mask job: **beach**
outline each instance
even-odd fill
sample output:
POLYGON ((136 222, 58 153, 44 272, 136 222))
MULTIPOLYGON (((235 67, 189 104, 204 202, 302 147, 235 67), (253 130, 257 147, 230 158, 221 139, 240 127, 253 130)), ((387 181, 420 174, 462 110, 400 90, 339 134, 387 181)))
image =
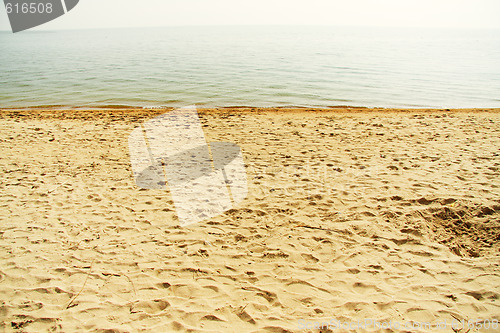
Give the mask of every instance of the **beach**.
POLYGON ((229 107, 198 110, 207 142, 227 141, 239 145, 247 169, 248 195, 245 200, 223 214, 187 227, 180 227, 170 191, 137 188, 132 175, 128 147, 129 133, 143 122, 170 110, 117 108, 111 109, 0 109, 0 169, 2 174, 0 204, 0 306, 1 330, 7 332, 66 332, 85 331, 108 332, 235 332, 346 332, 350 331, 435 332, 500 331, 500 303, 500 109, 403 109, 340 107, 330 108, 271 108, 229 107))

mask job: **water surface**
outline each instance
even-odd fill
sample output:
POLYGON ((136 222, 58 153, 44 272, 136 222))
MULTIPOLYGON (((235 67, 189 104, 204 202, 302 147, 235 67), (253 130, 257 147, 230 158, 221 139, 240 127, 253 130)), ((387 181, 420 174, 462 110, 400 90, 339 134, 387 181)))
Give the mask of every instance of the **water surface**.
POLYGON ((500 30, 449 30, 325 27, 298 27, 174 27, 41 32, 29 31, 20 33, 0 32, 0 107, 49 105, 82 106, 120 105, 141 106, 159 105, 170 106, 224 106, 241 105, 264 106, 328 106, 343 105, 395 107, 500 107, 500 30))

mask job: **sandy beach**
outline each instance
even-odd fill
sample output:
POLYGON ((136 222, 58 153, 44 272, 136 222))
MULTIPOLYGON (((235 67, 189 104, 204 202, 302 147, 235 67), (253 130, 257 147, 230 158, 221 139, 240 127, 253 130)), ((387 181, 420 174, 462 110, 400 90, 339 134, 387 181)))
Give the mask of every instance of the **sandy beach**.
POLYGON ((422 110, 374 109, 342 107, 322 109, 240 107, 198 110, 207 141, 228 141, 240 146, 246 166, 249 195, 241 204, 218 216, 185 228, 180 226, 170 192, 140 189, 134 184, 128 150, 128 136, 135 127, 167 110, 127 109, 64 110, 46 109, 0 109, 0 310, 0 331, 13 332, 352 332, 375 331, 400 332, 500 332, 500 109, 422 110))

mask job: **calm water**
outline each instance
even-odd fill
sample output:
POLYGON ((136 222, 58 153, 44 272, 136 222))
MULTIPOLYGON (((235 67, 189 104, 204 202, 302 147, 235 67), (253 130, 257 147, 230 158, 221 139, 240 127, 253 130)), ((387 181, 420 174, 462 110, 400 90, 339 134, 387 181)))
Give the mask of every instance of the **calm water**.
POLYGON ((0 33, 0 107, 47 105, 86 106, 119 105, 148 106, 152 105, 181 106, 193 104, 201 106, 228 106, 232 105, 277 106, 283 105, 326 106, 340 105, 422 107, 500 107, 500 30, 446 30, 315 27, 171 27, 167 28, 122 29, 50 32, 0 33))

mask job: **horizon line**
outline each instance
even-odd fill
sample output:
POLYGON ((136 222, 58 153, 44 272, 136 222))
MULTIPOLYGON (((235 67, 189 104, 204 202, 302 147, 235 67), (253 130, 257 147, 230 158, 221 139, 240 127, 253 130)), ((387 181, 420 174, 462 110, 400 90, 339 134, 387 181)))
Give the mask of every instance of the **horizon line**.
MULTIPOLYGON (((25 32, 48 32, 67 31, 90 30, 100 30, 123 29, 137 29, 160 28, 177 28, 200 27, 323 27, 346 28, 384 28, 386 29, 390 28, 405 29, 428 29, 451 30, 500 30, 500 27, 477 27, 469 26, 471 27, 457 26, 412 26, 390 25, 341 25, 319 24, 188 24, 184 25, 170 25, 148 26, 128 26, 106 27, 77 27, 79 28, 49 29, 38 28, 22 31, 25 32)), ((0 32, 12 32, 12 29, 4 29, 0 28, 0 32)))

